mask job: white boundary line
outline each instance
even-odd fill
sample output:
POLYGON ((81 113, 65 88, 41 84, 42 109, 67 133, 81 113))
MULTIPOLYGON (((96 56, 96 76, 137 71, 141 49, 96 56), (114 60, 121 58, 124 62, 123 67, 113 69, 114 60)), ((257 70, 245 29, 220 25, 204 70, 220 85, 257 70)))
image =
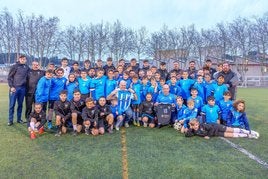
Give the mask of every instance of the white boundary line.
POLYGON ((223 140, 229 144, 234 148, 241 152, 247 156, 251 159, 262 165, 263 167, 268 169, 268 163, 256 156, 245 149, 238 145, 223 137, 219 137, 223 140))

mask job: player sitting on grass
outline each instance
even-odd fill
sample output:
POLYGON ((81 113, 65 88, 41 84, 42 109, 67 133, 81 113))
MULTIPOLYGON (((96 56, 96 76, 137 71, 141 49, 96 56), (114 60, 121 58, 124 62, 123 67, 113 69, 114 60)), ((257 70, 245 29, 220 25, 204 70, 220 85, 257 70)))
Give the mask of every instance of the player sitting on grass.
POLYGON ((146 97, 146 101, 143 101, 141 105, 140 104, 140 109, 141 117, 143 124, 144 127, 147 127, 149 122, 149 127, 152 128, 156 127, 155 126, 155 119, 154 108, 154 104, 152 100, 152 95, 151 93, 147 93, 146 97))
POLYGON ((190 128, 185 134, 186 137, 191 137, 195 135, 198 136, 206 138, 204 139, 209 139, 210 137, 217 136, 229 138, 237 138, 241 137, 246 138, 253 138, 258 139, 259 135, 259 133, 254 131, 244 130, 246 129, 235 128, 227 127, 223 125, 219 124, 205 124, 207 123, 200 124, 198 120, 199 119, 193 119, 189 122, 190 128))
POLYGON ((250 126, 249 125, 247 116, 245 110, 245 101, 243 100, 236 100, 233 104, 233 108, 231 109, 227 118, 227 126, 229 127, 233 127, 242 128, 248 130, 250 130, 250 126))
POLYGON ((100 133, 104 133, 104 129, 103 126, 99 132, 98 126, 98 111, 96 107, 95 106, 93 98, 90 98, 90 97, 86 99, 86 107, 83 109, 82 113, 82 117, 84 121, 85 130, 85 134, 88 135, 89 135, 91 131, 91 134, 95 136, 99 134, 100 131, 100 133))
POLYGON ((106 100, 104 96, 103 96, 99 98, 98 103, 98 107, 97 105, 98 111, 98 117, 99 115, 98 125, 100 133, 100 134, 104 134, 104 124, 106 123, 108 133, 113 133, 113 128, 114 118, 110 108, 109 105, 106 104, 106 100))
POLYGON ((187 101, 187 107, 184 111, 183 117, 182 117, 183 127, 181 129, 181 133, 184 133, 188 131, 189 125, 190 120, 196 118, 197 116, 197 112, 198 112, 197 108, 195 108, 194 100, 191 100, 187 101))
POLYGON ((30 114, 29 119, 30 125, 29 123, 28 129, 30 133, 30 137, 31 139, 35 139, 36 137, 35 132, 39 131, 37 132, 40 134, 42 134, 44 132, 44 128, 43 126, 46 122, 46 114, 42 109, 42 104, 40 103, 35 103, 34 106, 34 111, 30 114))
POLYGON ((61 136, 62 133, 66 133, 67 131, 66 124, 67 120, 70 120, 71 116, 71 110, 70 108, 71 104, 68 100, 67 102, 67 92, 66 90, 62 90, 60 93, 60 99, 59 101, 55 101, 54 106, 54 110, 56 118, 56 121, 57 133, 54 135, 58 137, 61 136))
POLYGON ((215 100, 214 96, 210 96, 207 98, 208 104, 204 105, 202 108, 201 114, 202 116, 202 120, 204 123, 208 123, 208 124, 212 123, 216 123, 220 124, 220 114, 221 112, 218 106, 219 105, 215 105, 215 100))
POLYGON ((73 135, 75 136, 82 131, 83 122, 82 115, 82 111, 85 106, 85 101, 81 98, 81 94, 79 90, 75 90, 73 93, 73 99, 70 101, 71 105, 70 110, 71 108, 71 114, 73 129, 73 135))

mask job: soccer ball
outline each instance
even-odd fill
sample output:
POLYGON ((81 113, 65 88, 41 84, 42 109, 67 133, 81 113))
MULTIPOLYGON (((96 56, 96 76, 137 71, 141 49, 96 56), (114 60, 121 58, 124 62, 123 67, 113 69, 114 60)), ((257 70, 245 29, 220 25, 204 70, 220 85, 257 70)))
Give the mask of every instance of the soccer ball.
POLYGON ((173 126, 175 130, 179 130, 177 131, 181 130, 182 126, 179 122, 174 123, 174 126, 173 126))

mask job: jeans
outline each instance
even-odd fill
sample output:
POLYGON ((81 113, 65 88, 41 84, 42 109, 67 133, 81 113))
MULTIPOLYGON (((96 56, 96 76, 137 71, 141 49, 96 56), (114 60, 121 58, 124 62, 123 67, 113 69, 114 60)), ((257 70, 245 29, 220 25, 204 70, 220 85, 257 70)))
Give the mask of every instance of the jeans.
POLYGON ((8 119, 10 123, 13 123, 14 114, 14 110, 16 102, 16 100, 18 104, 17 109, 17 122, 21 121, 22 110, 24 98, 25 97, 26 89, 25 87, 17 87, 15 92, 9 92, 9 119, 8 119))
POLYGON ((133 112, 130 106, 125 112, 125 116, 126 114, 125 118, 125 122, 130 122, 133 115, 133 112))

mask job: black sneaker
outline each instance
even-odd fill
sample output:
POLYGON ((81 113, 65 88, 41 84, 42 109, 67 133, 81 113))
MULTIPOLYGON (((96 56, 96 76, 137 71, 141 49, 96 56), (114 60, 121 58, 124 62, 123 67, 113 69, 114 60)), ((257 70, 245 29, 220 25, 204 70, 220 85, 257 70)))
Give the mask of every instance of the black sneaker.
POLYGON ((17 120, 17 123, 22 124, 24 124, 24 121, 23 120, 19 120, 18 122, 17 120))
POLYGON ((72 134, 73 136, 77 136, 77 134, 78 134, 76 130, 74 130, 72 134))
POLYGON ((13 125, 13 122, 7 122, 9 123, 6 125, 11 126, 13 125))
POLYGON ((89 129, 85 129, 85 134, 88 135, 90 134, 90 130, 89 129))

